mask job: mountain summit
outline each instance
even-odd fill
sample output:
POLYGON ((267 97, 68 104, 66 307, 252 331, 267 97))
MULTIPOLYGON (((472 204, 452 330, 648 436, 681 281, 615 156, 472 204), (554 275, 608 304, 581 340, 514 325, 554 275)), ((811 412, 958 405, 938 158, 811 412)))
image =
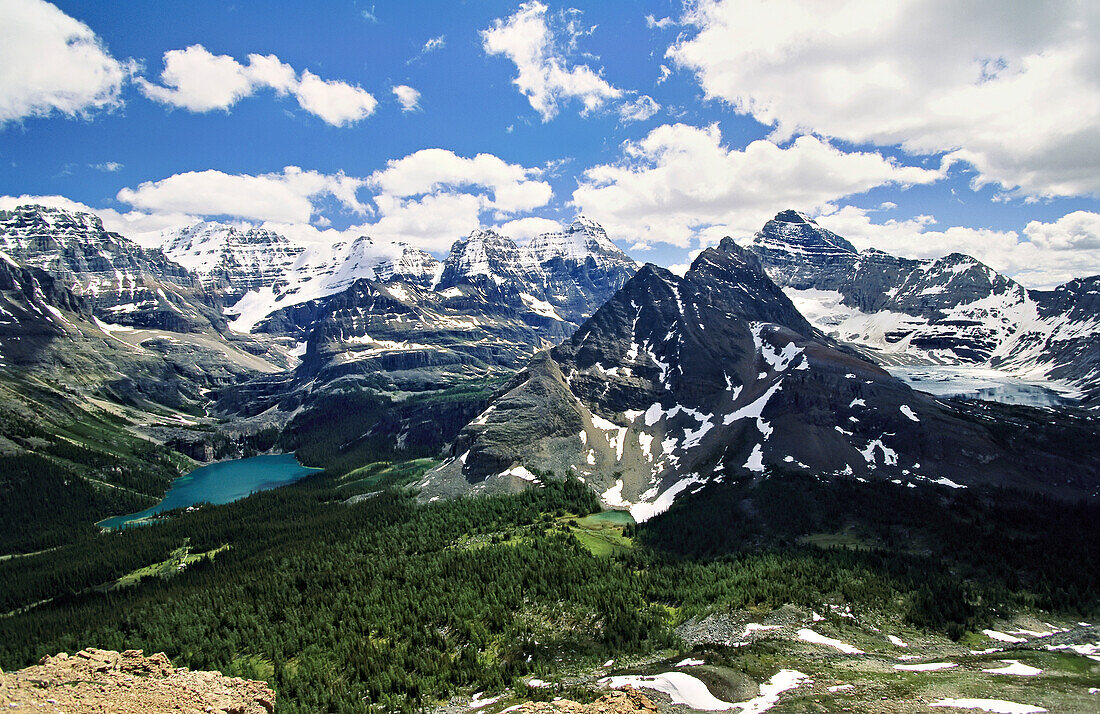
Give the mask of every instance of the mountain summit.
POLYGON ((679 493, 698 490, 708 483, 759 477, 768 472, 794 472, 821 476, 889 479, 914 486, 1004 484, 1040 490, 1065 486, 1045 478, 1070 473, 1066 455, 1009 445, 1003 436, 966 414, 919 393, 814 328, 767 273, 756 253, 728 239, 699 255, 683 278, 650 264, 645 266, 564 343, 535 357, 461 433, 448 460, 419 483, 425 496, 514 490, 557 474, 573 473, 599 493, 606 506, 628 509, 640 521, 668 508, 679 493), (1020 451, 1028 451, 1027 469, 1021 467, 1020 451))

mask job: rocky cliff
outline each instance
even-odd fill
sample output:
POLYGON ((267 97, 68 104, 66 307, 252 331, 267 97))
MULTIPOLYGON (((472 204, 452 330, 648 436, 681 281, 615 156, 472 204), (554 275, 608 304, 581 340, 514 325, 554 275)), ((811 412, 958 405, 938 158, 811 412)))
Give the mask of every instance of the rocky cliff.
POLYGON ((274 711, 276 693, 265 683, 224 676, 217 672, 191 671, 185 668, 174 668, 163 652, 146 657, 140 649, 121 652, 86 648, 72 656, 63 653, 45 658, 37 665, 12 673, 0 673, 0 706, 7 711, 40 710, 69 712, 76 714, 88 712, 110 712, 118 714, 147 714, 151 712, 171 711, 192 714, 215 712, 226 714, 263 714, 274 711))

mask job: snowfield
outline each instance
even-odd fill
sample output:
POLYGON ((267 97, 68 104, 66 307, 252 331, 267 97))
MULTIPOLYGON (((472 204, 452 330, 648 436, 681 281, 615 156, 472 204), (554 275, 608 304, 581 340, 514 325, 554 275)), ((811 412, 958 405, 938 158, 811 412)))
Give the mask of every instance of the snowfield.
POLYGON ((701 711, 726 711, 739 708, 739 714, 760 714, 774 707, 782 693, 798 686, 808 677, 804 674, 794 670, 782 670, 760 686, 760 695, 747 701, 734 703, 724 701, 714 697, 704 683, 695 677, 681 672, 669 672, 651 676, 627 675, 602 678, 598 683, 617 689, 628 685, 666 693, 674 704, 682 704, 701 711))

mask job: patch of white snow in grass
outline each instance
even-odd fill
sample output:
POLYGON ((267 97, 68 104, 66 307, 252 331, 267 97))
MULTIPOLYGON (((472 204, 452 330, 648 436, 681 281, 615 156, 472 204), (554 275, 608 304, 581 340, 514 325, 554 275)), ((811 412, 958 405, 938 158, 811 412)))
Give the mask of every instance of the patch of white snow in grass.
POLYGON ((986 711, 998 714, 1039 714, 1049 711, 1044 708, 1001 700, 970 698, 965 699, 945 699, 932 703, 929 707, 945 707, 986 711))
POLYGON ((598 683, 617 689, 628 685, 662 692, 668 695, 674 704, 682 704, 701 711, 726 711, 739 708, 741 714, 762 714, 776 705, 782 692, 795 688, 808 677, 804 674, 793 670, 782 670, 760 686, 760 695, 744 702, 726 702, 715 697, 701 680, 681 672, 671 672, 650 676, 627 675, 603 678, 598 683))
POLYGON ((893 645, 900 647, 907 648, 909 645, 905 642, 899 638, 893 635, 888 635, 887 638, 893 645))
POLYGON ((678 668, 682 667, 703 665, 705 662, 701 659, 697 659, 687 658, 676 664, 674 666, 678 668))
POLYGON ((1022 663, 1018 660, 1000 660, 1008 666, 999 668, 982 670, 987 673, 1003 675, 1020 676, 1036 676, 1041 674, 1042 670, 1022 663))
POLYGON ((705 483, 706 479, 700 477, 696 474, 690 474, 679 481, 657 496, 653 502, 642 502, 631 505, 629 509, 631 515, 637 523, 641 523, 668 510, 672 504, 677 495, 692 485, 705 483))
POLYGON ((828 691, 835 693, 836 692, 851 690, 855 688, 855 686, 851 684, 845 684, 841 685, 837 685, 828 687, 828 691))
POLYGON ((893 669, 904 671, 935 671, 954 668, 958 666, 956 663, 946 662, 934 662, 932 663, 904 664, 899 664, 893 665, 893 669))
POLYGON ((1026 638, 1020 638, 997 631, 989 629, 986 629, 981 632, 991 639, 1002 642, 1015 643, 1021 643, 1026 642, 1026 638))
POLYGON ((503 698, 503 695, 481 699, 481 692, 474 695, 468 707, 469 710, 478 710, 493 704, 503 698))
POLYGON ((865 654, 862 650, 838 640, 821 635, 810 629, 805 628, 799 630, 797 634, 799 639, 808 642, 832 647, 846 654, 865 654))

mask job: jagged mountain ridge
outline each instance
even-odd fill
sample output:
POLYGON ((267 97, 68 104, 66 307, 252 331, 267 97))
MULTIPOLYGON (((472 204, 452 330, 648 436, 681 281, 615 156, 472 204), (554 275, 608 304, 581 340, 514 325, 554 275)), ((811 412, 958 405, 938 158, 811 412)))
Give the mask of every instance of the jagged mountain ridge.
POLYGON ((254 234, 222 224, 204 224, 165 235, 166 251, 185 264, 200 266, 200 276, 227 299, 231 328, 236 332, 271 331, 271 318, 277 312, 329 297, 347 289, 360 279, 384 282, 396 281, 444 292, 459 285, 475 286, 488 296, 495 287, 510 284, 506 291, 521 295, 531 311, 568 323, 572 330, 631 276, 638 266, 610 240, 598 224, 581 216, 561 231, 542 234, 522 245, 490 229, 477 229, 455 243, 443 261, 422 250, 400 243, 376 243, 365 235, 348 244, 301 247, 292 255, 283 246, 291 244, 283 237, 261 231, 254 236, 260 249, 249 253, 262 268, 234 272, 222 269, 228 264, 242 263, 233 248, 254 234), (195 241, 190 234, 217 236, 217 240, 195 241), (234 286, 247 287, 243 292, 234 292, 234 286))
POLYGON ((86 299, 96 317, 104 322, 139 328, 165 329, 177 332, 192 332, 206 329, 225 330, 225 323, 220 313, 220 301, 187 270, 166 257, 162 251, 143 249, 119 234, 106 231, 100 219, 92 214, 28 205, 9 211, 0 211, 0 250, 22 265, 42 269, 62 282, 76 294, 86 299))
POLYGON ((797 211, 782 211, 754 236, 747 246, 760 257, 770 277, 778 283, 816 326, 839 339, 866 348, 874 358, 900 364, 912 360, 943 364, 983 364, 1025 377, 1058 380, 1090 406, 1100 402, 1100 312, 1089 308, 1090 288, 1098 278, 1074 281, 1053 291, 1031 291, 969 256, 957 253, 935 260, 904 259, 873 249, 857 251, 851 244, 797 211))
POLYGON ((711 481, 757 477, 768 471, 794 471, 823 476, 890 479, 918 487, 932 482, 954 486, 993 484, 1048 490, 1064 487, 1067 473, 1075 488, 1093 491, 1097 454, 1086 457, 1092 465, 1079 471, 1070 456, 1015 446, 974 418, 910 388, 874 364, 851 353, 812 327, 765 271, 758 257, 729 240, 702 253, 682 279, 658 267, 646 265, 565 343, 534 358, 460 434, 447 461, 418 484, 424 498, 525 488, 550 474, 574 473, 592 487, 608 506, 627 509, 640 520, 665 510, 680 492, 699 490, 711 481), (1017 456, 1028 450, 1028 467, 1023 470, 1017 456))

